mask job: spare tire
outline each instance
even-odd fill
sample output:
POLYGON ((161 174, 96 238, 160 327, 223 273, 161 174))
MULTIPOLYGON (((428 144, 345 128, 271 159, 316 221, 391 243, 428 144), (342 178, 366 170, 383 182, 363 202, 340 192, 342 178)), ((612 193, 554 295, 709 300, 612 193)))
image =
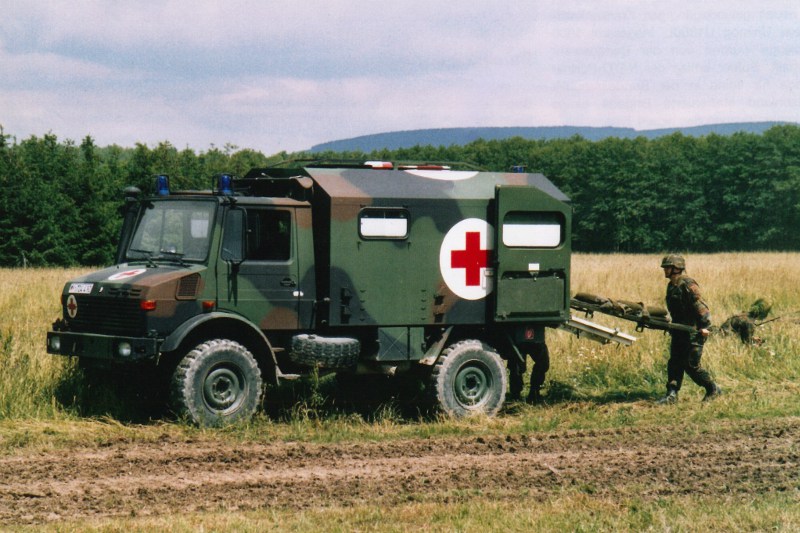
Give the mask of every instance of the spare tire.
POLYGON ((336 369, 350 368, 356 365, 360 351, 360 343, 357 339, 347 338, 329 338, 306 334, 293 336, 290 358, 295 363, 319 368, 336 369))

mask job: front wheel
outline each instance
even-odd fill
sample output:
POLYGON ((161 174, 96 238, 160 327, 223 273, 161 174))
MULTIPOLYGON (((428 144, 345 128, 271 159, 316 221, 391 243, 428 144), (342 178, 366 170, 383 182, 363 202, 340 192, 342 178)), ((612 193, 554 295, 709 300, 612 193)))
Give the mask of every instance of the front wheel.
POLYGON ((252 354, 242 345, 233 341, 222 339, 216 339, 201 344, 189 352, 178 365, 173 375, 170 393, 171 407, 176 414, 187 418, 192 422, 201 426, 219 427, 250 418, 259 407, 262 397, 262 382, 260 370, 252 354))
POLYGON ((508 384, 505 367, 499 355, 490 347, 477 340, 466 340, 457 343, 446 349, 432 371, 431 379, 431 390, 437 407, 448 415, 459 417, 480 413, 491 416, 497 413, 503 405, 508 384))

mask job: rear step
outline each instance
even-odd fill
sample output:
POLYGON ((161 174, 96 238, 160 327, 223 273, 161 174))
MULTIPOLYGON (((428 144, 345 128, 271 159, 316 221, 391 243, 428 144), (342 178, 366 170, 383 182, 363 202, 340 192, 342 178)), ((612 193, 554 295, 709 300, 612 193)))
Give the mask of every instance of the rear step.
POLYGON ((575 335, 579 338, 583 338, 604 344, 614 342, 626 346, 632 345, 637 339, 634 337, 617 329, 604 326, 576 316, 572 315, 570 320, 560 325, 560 329, 567 331, 575 335))

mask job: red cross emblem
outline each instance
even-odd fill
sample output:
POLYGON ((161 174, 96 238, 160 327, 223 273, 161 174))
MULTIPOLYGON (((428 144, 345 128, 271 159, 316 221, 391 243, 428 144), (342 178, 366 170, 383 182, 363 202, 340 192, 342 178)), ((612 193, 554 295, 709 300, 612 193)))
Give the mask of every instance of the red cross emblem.
POLYGON ((114 274, 107 279, 110 281, 115 281, 122 280, 134 277, 146 272, 146 269, 134 269, 114 274))
POLYGON ((78 308, 77 301, 74 295, 70 295, 67 300, 66 307, 68 316, 71 318, 76 318, 78 308))
POLYGON ((481 268, 488 267, 488 250, 481 249, 480 242, 481 237, 480 232, 470 231, 466 233, 466 250, 455 250, 451 251, 451 264, 452 268, 464 268, 466 276, 466 286, 480 286, 481 268))
POLYGON ((494 228, 485 221, 477 218, 470 218, 461 221, 454 225, 446 234, 441 244, 439 260, 440 271, 447 286, 455 295, 468 300, 477 300, 486 297, 493 289, 493 279, 491 275, 490 258, 494 248, 494 228))

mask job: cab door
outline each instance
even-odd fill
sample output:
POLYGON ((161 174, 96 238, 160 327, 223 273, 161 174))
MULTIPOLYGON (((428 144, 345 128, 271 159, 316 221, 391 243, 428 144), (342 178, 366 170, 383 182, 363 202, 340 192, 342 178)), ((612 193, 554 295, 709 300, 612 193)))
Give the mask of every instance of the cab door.
POLYGON ((227 298, 220 301, 220 307, 240 314, 259 326, 263 330, 293 330, 299 327, 299 311, 301 295, 295 219, 295 207, 247 206, 245 210, 245 235, 244 258, 238 265, 228 265, 227 280, 227 298))
POLYGON ((539 322, 562 321, 569 317, 569 284, 571 245, 571 206, 532 186, 497 186, 495 199, 496 211, 495 225, 496 231, 496 262, 495 321, 539 322))

